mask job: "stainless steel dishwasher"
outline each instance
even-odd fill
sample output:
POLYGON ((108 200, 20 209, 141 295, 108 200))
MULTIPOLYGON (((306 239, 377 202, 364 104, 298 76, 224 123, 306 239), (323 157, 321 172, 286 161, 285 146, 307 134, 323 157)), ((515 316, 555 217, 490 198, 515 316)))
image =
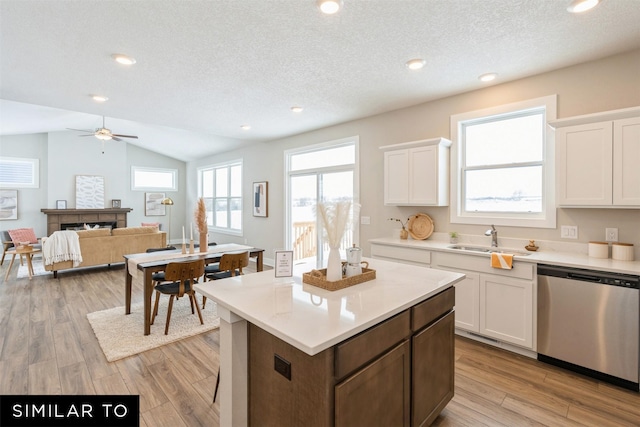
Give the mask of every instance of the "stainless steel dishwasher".
POLYGON ((576 371, 635 391, 639 391, 640 373, 640 276, 538 264, 538 299, 537 338, 538 360, 576 371))

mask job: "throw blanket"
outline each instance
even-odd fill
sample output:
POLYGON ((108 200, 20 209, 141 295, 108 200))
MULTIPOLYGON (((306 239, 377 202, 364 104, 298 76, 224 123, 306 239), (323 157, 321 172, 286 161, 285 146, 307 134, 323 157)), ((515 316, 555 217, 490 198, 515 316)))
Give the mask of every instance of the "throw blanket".
POLYGON ((43 242, 43 253, 45 265, 51 265, 56 262, 73 261, 73 267, 78 267, 82 260, 78 234, 72 230, 66 230, 64 231, 57 231, 55 232, 43 242))

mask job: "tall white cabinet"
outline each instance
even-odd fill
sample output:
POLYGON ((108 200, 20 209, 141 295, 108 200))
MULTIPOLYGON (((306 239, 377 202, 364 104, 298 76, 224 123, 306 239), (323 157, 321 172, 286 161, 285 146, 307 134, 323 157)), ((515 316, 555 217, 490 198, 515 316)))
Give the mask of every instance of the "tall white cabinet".
POLYGON ((384 205, 413 206, 447 206, 449 202, 449 148, 452 142, 444 138, 436 138, 380 147, 384 152, 384 205))
POLYGON ((640 120, 640 107, 574 117, 555 121, 549 124, 556 129, 556 175, 558 206, 629 207, 640 206, 640 120))

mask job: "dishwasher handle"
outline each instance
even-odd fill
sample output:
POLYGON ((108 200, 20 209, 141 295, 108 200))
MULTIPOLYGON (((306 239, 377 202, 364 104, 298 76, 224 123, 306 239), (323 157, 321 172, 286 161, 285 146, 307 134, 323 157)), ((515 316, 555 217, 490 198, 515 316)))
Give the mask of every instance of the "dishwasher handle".
POLYGON ((602 278, 597 276, 579 273, 574 272, 570 272, 566 274, 568 279, 584 281, 596 283, 603 283, 602 278))

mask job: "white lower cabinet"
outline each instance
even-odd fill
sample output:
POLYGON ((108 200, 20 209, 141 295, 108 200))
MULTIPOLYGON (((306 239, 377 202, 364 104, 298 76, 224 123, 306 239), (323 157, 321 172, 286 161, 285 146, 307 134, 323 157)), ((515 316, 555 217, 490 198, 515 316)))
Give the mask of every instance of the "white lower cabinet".
POLYGON ((533 281, 480 274, 479 298, 480 308, 480 324, 479 333, 495 339, 528 348, 533 350, 533 281))
POLYGON ((535 295, 535 264, 515 261, 513 270, 491 269, 488 257, 437 252, 433 254, 431 267, 464 273, 466 278, 455 285, 455 328, 535 351, 534 329, 536 300, 535 295))

